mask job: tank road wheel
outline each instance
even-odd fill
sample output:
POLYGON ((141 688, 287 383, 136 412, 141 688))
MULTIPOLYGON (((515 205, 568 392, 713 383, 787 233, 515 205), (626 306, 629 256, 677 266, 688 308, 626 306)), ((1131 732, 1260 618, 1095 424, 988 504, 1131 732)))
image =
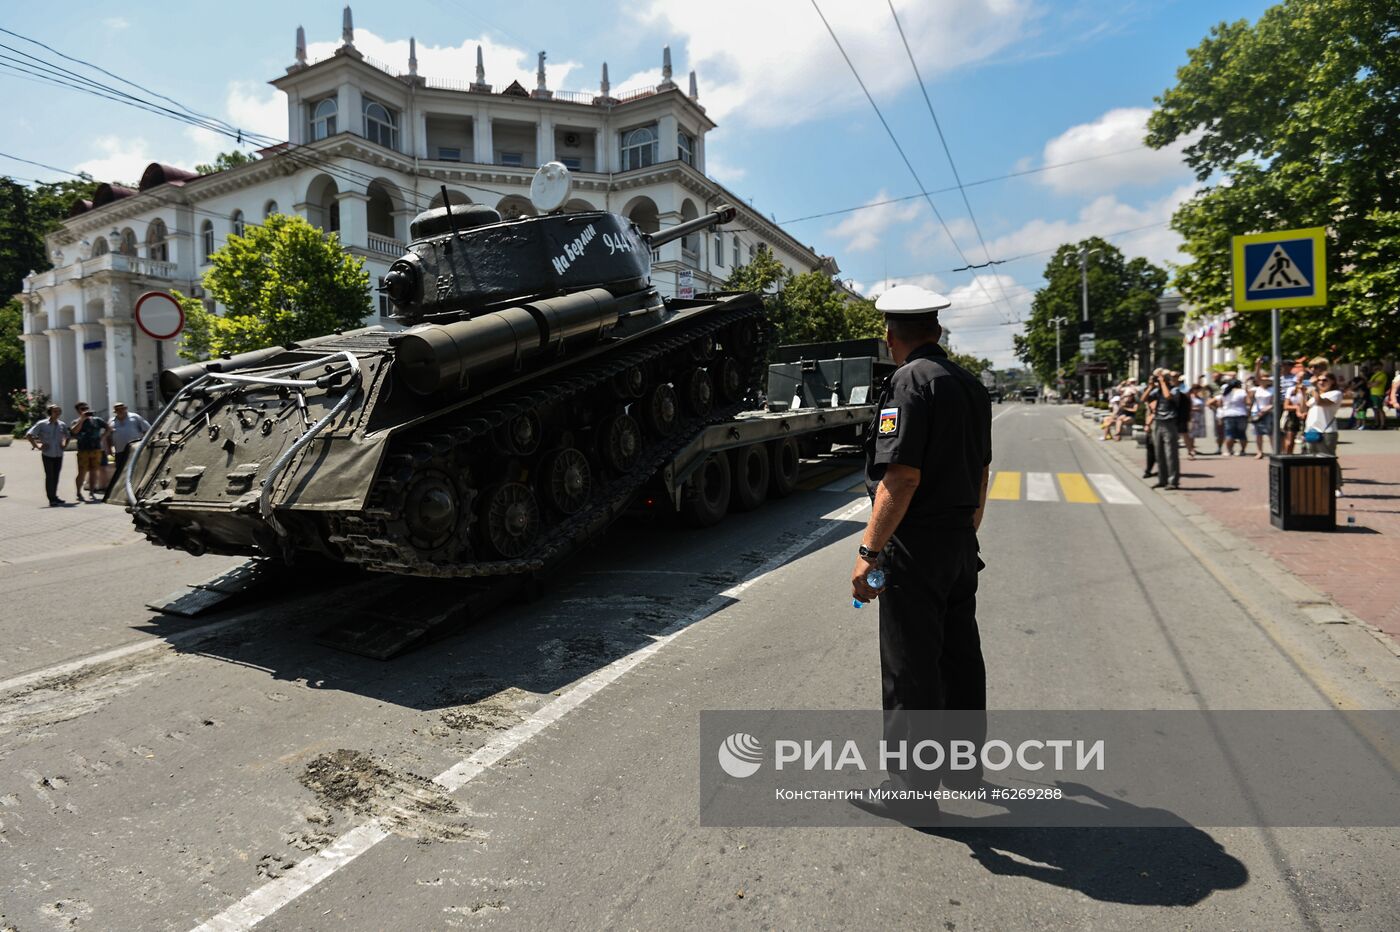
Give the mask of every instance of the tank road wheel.
POLYGON ((708 416, 713 407, 715 390, 713 382, 707 370, 697 367, 688 374, 684 383, 684 401, 686 410, 693 415, 700 417, 708 416))
POLYGON ((691 358, 698 362, 703 362, 707 361, 713 357, 715 349, 715 341, 712 335, 706 334, 690 346, 689 351, 691 358))
POLYGON ((762 444, 752 444, 733 451, 732 478, 733 509, 740 511, 749 511, 757 508, 767 499, 770 483, 770 466, 767 447, 762 444))
POLYGON ((731 472, 728 454, 721 452, 710 455, 686 483, 680 513, 683 520, 692 527, 708 527, 716 524, 723 519, 729 508, 731 497, 731 472))
POLYGON ((601 444, 601 453, 605 462, 615 473, 622 474, 628 472, 635 464, 642 445, 640 430, 635 420, 627 414, 619 414, 604 423, 600 440, 601 444))
POLYGON ((490 551, 500 558, 513 559, 525 553, 537 534, 540 524, 539 508, 533 492, 527 485, 517 482, 507 482, 496 485, 483 495, 483 518, 485 541, 490 551))
POLYGON ((613 377, 613 389, 615 394, 619 399, 628 400, 637 399, 644 396, 646 384, 645 374, 641 366, 633 366, 613 377))
POLYGON ((439 468, 429 467, 415 472, 403 494, 402 518, 409 542, 420 554, 429 559, 442 555, 455 560, 470 523, 470 492, 464 494, 452 476, 439 468))
POLYGON ((756 352, 759 342, 758 325, 751 319, 744 319, 730 325, 725 341, 725 347, 741 359, 747 361, 752 359, 756 352))
POLYGON ((640 405, 640 415, 649 432, 659 437, 667 437, 676 429, 679 417, 679 402, 675 391, 669 384, 661 383, 652 388, 640 405))
POLYGON ((769 461, 770 495, 775 498, 785 497, 793 492, 797 485, 800 468, 800 459, 797 441, 790 437, 785 437, 769 443, 769 461))
POLYGON ((733 356, 725 355, 717 365, 710 367, 715 374, 714 379, 718 396, 726 403, 732 403, 740 401, 745 393, 743 374, 739 364, 733 356))
POLYGON ((592 489, 591 468, 585 455, 576 448, 570 447, 552 453, 547 457, 542 474, 545 498, 554 509, 565 515, 573 515, 582 509, 588 502, 592 489))
POLYGON ((522 456, 529 456, 538 448, 543 431, 539 416, 534 410, 519 414, 499 428, 498 438, 501 446, 506 453, 522 456))

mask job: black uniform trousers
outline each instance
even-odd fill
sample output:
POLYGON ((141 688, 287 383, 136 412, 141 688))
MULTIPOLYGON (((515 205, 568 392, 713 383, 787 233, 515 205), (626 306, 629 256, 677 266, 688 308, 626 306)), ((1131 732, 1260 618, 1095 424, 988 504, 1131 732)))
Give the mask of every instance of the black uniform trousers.
MULTIPOLYGON (((976 534, 973 529, 911 531, 901 527, 886 554, 887 586, 878 599, 885 736, 888 747, 902 740, 910 750, 919 740, 932 739, 944 744, 951 738, 966 738, 980 746, 985 736, 986 675, 976 617, 976 597, 980 567, 976 534), (966 709, 980 714, 943 716, 902 713, 966 709)), ((958 789, 976 785, 981 779, 980 766, 970 771, 950 771, 946 766, 931 776, 912 769, 890 773, 894 782, 930 788, 940 783, 958 789)))

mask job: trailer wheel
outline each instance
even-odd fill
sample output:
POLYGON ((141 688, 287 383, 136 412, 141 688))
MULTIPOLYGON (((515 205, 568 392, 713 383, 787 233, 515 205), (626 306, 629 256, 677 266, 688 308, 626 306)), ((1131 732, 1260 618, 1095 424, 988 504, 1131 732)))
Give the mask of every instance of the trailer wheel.
POLYGON ((731 470, 728 456, 723 453, 711 454, 687 482, 682 502, 681 515, 685 523, 693 527, 708 527, 716 524, 723 519, 728 510, 731 496, 731 470))
POLYGON ((768 496, 770 481, 770 464, 767 446, 760 444, 753 444, 733 451, 732 473, 733 509, 740 511, 751 511, 761 506, 768 496))
POLYGON ((770 493, 773 498, 785 497, 793 492, 797 485, 800 468, 800 459, 797 441, 789 436, 770 442, 769 455, 770 493))

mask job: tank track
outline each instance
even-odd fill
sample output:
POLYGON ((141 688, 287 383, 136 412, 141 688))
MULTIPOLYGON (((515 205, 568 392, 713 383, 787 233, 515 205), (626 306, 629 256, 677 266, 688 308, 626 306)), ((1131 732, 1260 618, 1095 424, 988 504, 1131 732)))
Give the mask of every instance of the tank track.
POLYGON ((332 517, 328 539, 344 561, 372 571, 430 577, 502 577, 533 573, 554 565, 603 532, 626 509, 646 481, 708 425, 722 422, 753 405, 753 395, 763 383, 770 332, 761 303, 712 314, 643 339, 642 345, 591 364, 561 380, 537 387, 513 398, 484 402, 482 407, 454 417, 452 425, 427 425, 396 439, 361 512, 332 517), (714 408, 707 416, 682 419, 668 437, 660 438, 645 434, 647 441, 630 470, 598 486, 591 505, 540 532, 528 553, 515 558, 446 562, 426 558, 405 536, 402 509, 415 467, 431 462, 469 461, 461 453, 523 413, 551 408, 603 386, 630 368, 660 361, 745 318, 756 322, 752 355, 745 363, 743 400, 714 408))

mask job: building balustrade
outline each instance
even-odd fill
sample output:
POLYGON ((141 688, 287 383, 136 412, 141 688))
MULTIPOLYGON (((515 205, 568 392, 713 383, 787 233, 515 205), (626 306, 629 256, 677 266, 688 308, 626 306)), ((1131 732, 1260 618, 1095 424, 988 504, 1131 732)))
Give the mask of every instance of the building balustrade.
POLYGON ((396 239, 371 232, 367 234, 367 249, 372 252, 394 257, 400 257, 406 250, 406 244, 396 239))

